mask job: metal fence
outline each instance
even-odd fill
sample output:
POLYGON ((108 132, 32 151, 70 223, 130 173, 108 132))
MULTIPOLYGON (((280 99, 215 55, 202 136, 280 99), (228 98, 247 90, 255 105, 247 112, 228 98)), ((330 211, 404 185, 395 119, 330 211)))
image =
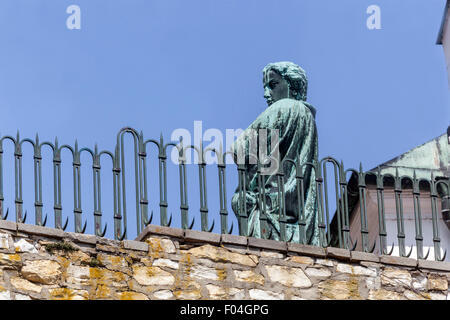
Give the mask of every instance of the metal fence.
MULTIPOLYGON (((133 140, 134 174, 135 190, 130 192, 135 194, 136 231, 138 235, 153 220, 153 211, 149 214, 147 160, 147 144, 156 146, 158 160, 159 204, 160 226, 172 226, 172 215, 168 216, 167 150, 169 146, 177 148, 179 177, 178 187, 180 196, 179 210, 181 229, 194 229, 195 218, 190 219, 188 199, 187 194, 189 185, 187 180, 185 151, 189 149, 194 149, 198 156, 198 171, 200 230, 210 232, 214 229, 214 221, 210 224, 207 196, 205 151, 215 152, 217 159, 219 201, 220 233, 232 233, 233 226, 230 222, 228 209, 226 163, 225 159, 228 153, 221 153, 214 149, 205 149, 191 145, 184 147, 182 141, 164 143, 162 135, 159 140, 147 139, 133 128, 126 127, 119 131, 114 152, 79 147, 77 142, 72 146, 65 144, 61 146, 56 138, 54 143, 46 141, 41 143, 37 134, 35 139, 21 139, 18 132, 16 137, 3 135, 0 140, 0 218, 6 220, 10 209, 4 209, 4 144, 8 139, 14 145, 15 222, 25 223, 27 218, 27 210, 24 214, 22 164, 23 158, 22 145, 27 142, 33 146, 34 174, 34 213, 36 225, 45 226, 47 222, 47 214, 43 218, 42 150, 49 147, 53 155, 53 205, 54 227, 63 230, 67 228, 69 217, 63 218, 61 166, 62 162, 61 152, 64 148, 72 153, 73 181, 73 232, 82 233, 86 231, 87 221, 83 225, 82 193, 81 172, 81 154, 86 153, 92 157, 92 176, 94 232, 96 236, 105 236, 107 226, 103 225, 101 168, 100 159, 106 157, 111 159, 113 192, 111 199, 113 203, 114 239, 121 240, 127 238, 128 221, 126 180, 131 178, 126 174, 124 136, 130 134, 133 140)), ((378 231, 377 238, 379 253, 391 254, 386 245, 387 234, 384 203, 384 194, 387 179, 391 182, 395 195, 397 237, 400 256, 409 256, 412 252, 406 253, 402 192, 411 192, 414 199, 414 213, 415 235, 418 258, 426 259, 428 255, 423 253, 424 236, 422 231, 421 194, 425 184, 431 205, 432 217, 432 237, 435 259, 441 261, 445 259, 445 253, 441 256, 441 240, 439 232, 438 211, 438 200, 443 201, 442 210, 448 210, 449 192, 449 177, 438 179, 432 176, 428 179, 413 177, 388 174, 381 174, 380 170, 364 172, 361 166, 358 170, 344 168, 344 164, 331 157, 325 157, 317 163, 303 164, 295 164, 297 189, 300 194, 303 187, 302 167, 309 164, 315 172, 317 192, 317 205, 319 220, 320 243, 322 247, 333 246, 355 250, 358 240, 351 238, 349 207, 349 184, 353 180, 360 208, 359 249, 365 252, 373 252, 377 244, 369 242, 369 229, 366 203, 367 179, 371 177, 375 182, 377 198, 378 231), (327 166, 332 168, 333 175, 327 173, 327 166), (330 203, 329 199, 333 199, 334 207, 330 203), (410 185, 405 190, 405 182, 410 185), (330 186, 335 187, 332 192, 330 186), (349 173, 351 178, 347 179, 349 173)), ((245 208, 245 203, 241 203, 241 209, 237 217, 240 235, 249 236, 254 234, 247 234, 248 217, 245 208)), ((279 201, 280 233, 280 241, 291 241, 285 237, 286 220, 283 201, 279 201)), ((245 164, 237 165, 238 189, 241 195, 245 194, 245 164)), ((303 201, 299 201, 297 221, 301 235, 305 235, 304 210, 303 201)), ((277 173, 280 198, 284 196, 283 184, 284 172, 280 169, 277 173)), ((265 220, 265 194, 259 194, 258 207, 263 209, 259 219, 265 220)), ((261 191, 264 177, 260 175, 258 181, 261 191)), ((307 245, 305 237, 301 236, 300 242, 307 245)))

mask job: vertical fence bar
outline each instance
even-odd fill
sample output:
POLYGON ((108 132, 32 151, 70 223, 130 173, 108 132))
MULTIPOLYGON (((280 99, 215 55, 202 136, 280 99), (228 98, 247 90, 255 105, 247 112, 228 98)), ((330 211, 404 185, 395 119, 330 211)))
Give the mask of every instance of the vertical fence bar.
POLYGON ((366 191, 365 174, 362 169, 362 165, 360 162, 360 167, 358 177, 358 184, 360 203, 360 210, 361 228, 361 232, 362 250, 365 252, 369 251, 368 244, 369 246, 369 240, 367 220, 367 212, 366 191))
POLYGON ((322 196, 322 198, 325 202, 325 209, 324 214, 325 212, 326 223, 324 219, 323 223, 325 223, 326 229, 327 239, 328 239, 327 243, 330 242, 331 236, 329 224, 330 219, 329 218, 329 214, 328 193, 328 182, 326 166, 327 159, 325 159, 321 160, 325 162, 322 163, 323 181, 323 190, 324 196, 322 196))
POLYGON ((93 186, 94 198, 93 196, 94 202, 94 222, 95 234, 98 236, 103 236, 101 229, 102 222, 101 220, 102 216, 101 203, 101 180, 100 173, 101 167, 100 162, 100 158, 97 145, 95 145, 92 170, 93 168, 93 186))
POLYGON ((402 201, 401 197, 402 189, 401 182, 401 178, 399 177, 398 168, 396 168, 395 185, 394 191, 395 193, 396 215, 397 221, 397 235, 399 247, 399 253, 402 257, 406 256, 405 245, 405 232, 404 228, 403 209, 402 201))
POLYGON ((53 161, 54 183, 54 202, 55 224, 55 228, 62 229, 66 229, 62 225, 62 214, 61 191, 61 164, 60 149, 58 144, 58 140, 59 139, 55 138, 55 144, 53 161))
POLYGON ((239 235, 244 236, 248 236, 248 217, 247 213, 246 194, 246 183, 245 168, 245 164, 238 164, 238 180, 239 202, 239 212, 238 216, 239 222, 239 235))
POLYGON ((432 220, 433 234, 433 240, 435 260, 439 262, 442 258, 441 259, 440 239, 438 223, 437 212, 437 197, 438 197, 435 178, 432 171, 431 176, 431 190, 430 194, 431 198, 432 220))
POLYGON ((158 157, 159 161, 159 179, 160 201, 159 205, 160 207, 160 224, 163 226, 168 226, 167 217, 167 209, 168 205, 167 198, 167 187, 166 164, 166 156, 164 150, 164 145, 162 133, 160 136, 159 153, 158 157))
POLYGON ((419 181, 416 176, 416 172, 414 169, 413 182, 413 193, 414 209, 415 231, 415 235, 417 254, 417 259, 424 259, 423 248, 423 241, 422 224, 422 220, 420 202, 420 190, 419 181))
POLYGON ((82 215, 81 192, 81 160, 80 153, 77 140, 75 142, 75 147, 73 157, 73 176, 74 188, 73 186, 74 192, 74 220, 75 232, 80 233, 82 230, 82 215))
MULTIPOLYGON (((297 161, 296 168, 296 175, 297 193, 297 197, 299 200, 298 213, 299 235, 299 239, 301 244, 306 244, 306 225, 305 214, 304 183, 303 166, 300 165, 299 161, 297 161)), ((309 163, 304 163, 306 169, 309 163)))
POLYGON ((122 235, 122 228, 121 199, 120 176, 121 171, 119 157, 119 143, 117 143, 115 150, 113 162, 113 170, 112 168, 113 176, 113 190, 114 212, 114 236, 116 240, 123 240, 126 236, 126 220, 124 220, 124 232, 122 235))
POLYGON ((147 156, 146 151, 146 146, 144 142, 143 132, 141 130, 139 137, 139 195, 139 199, 141 215, 141 221, 142 229, 149 223, 148 218, 148 200, 147 179, 146 156, 147 156))
POLYGON ((180 143, 181 151, 179 151, 179 167, 180 189, 180 201, 181 221, 182 229, 188 229, 188 212, 189 208, 188 203, 187 184, 186 177, 186 168, 185 164, 186 160, 185 155, 186 150, 183 147, 182 140, 181 138, 180 143))
POLYGON ((226 168, 225 159, 226 153, 222 156, 220 151, 217 155, 218 163, 217 168, 218 166, 219 189, 220 214, 221 220, 221 234, 228 234, 228 214, 226 202, 227 201, 226 184, 226 176, 225 172, 226 168))
POLYGON ((21 145, 20 141, 19 132, 17 132, 17 136, 15 144, 15 154, 14 152, 15 160, 15 200, 16 218, 16 222, 23 223, 23 214, 22 210, 23 210, 22 187, 22 156, 21 145))
POLYGON ((267 208, 265 188, 265 177, 262 175, 261 164, 258 158, 257 161, 257 176, 259 195, 259 202, 258 204, 260 212, 260 232, 261 238, 271 238, 272 232, 268 230, 267 208))
POLYGON ((284 182, 284 177, 283 166, 281 165, 277 173, 277 179, 278 189, 277 187, 278 192, 279 212, 280 234, 280 240, 282 241, 286 241, 286 222, 285 213, 286 215, 285 208, 285 200, 284 195, 285 197, 284 182))
POLYGON ((206 164, 204 158, 204 153, 203 144, 201 144, 199 155, 199 162, 198 166, 199 170, 199 178, 200 200, 201 225, 201 231, 207 231, 211 232, 213 228, 209 229, 208 218, 208 211, 207 198, 206 175, 206 164))
POLYGON ((317 167, 316 174, 316 184, 317 196, 316 201, 318 211, 319 223, 318 225, 319 229, 320 245, 323 247, 327 247, 329 243, 329 239, 327 239, 325 219, 324 215, 323 202, 323 195, 322 184, 324 180, 322 177, 322 171, 320 165, 315 161, 314 161, 316 169, 317 167))
POLYGON ((376 179, 377 183, 377 202, 378 214, 379 232, 380 250, 380 254, 386 254, 386 241, 387 237, 386 224, 385 216, 384 197, 384 177, 381 173, 381 169, 382 168, 378 167, 376 179))
POLYGON ((342 232, 343 245, 339 244, 341 248, 349 249, 351 248, 350 243, 350 231, 349 220, 348 197, 348 184, 346 178, 343 161, 341 161, 339 172, 339 182, 341 191, 341 195, 339 205, 341 207, 342 217, 342 224, 341 228, 339 232, 342 232))
POLYGON ((34 202, 35 210, 35 224, 39 226, 45 225, 45 222, 42 221, 42 211, 43 207, 42 192, 42 166, 41 161, 42 163, 41 148, 39 142, 39 138, 37 134, 36 134, 33 159, 34 159, 34 176, 35 204, 34 202))

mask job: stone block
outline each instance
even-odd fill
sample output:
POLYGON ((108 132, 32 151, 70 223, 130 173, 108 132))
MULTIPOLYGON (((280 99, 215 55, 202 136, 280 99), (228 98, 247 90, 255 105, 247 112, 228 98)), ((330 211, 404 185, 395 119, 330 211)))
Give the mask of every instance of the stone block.
POLYGON ((0 220, 0 229, 12 231, 17 231, 17 223, 16 223, 12 221, 4 220, 0 220))
POLYGON ((137 237, 134 241, 144 241, 149 237, 153 235, 172 237, 179 238, 181 239, 185 237, 184 236, 185 229, 167 227, 154 225, 148 225, 137 237))
POLYGON ((376 254, 364 252, 356 251, 351 251, 350 254, 350 260, 353 262, 368 261, 372 262, 379 263, 380 259, 380 257, 376 254))
POLYGON ((287 245, 288 251, 295 253, 296 253, 309 256, 319 257, 323 258, 326 257, 326 252, 324 248, 316 246, 306 245, 288 242, 287 245))
POLYGON ((221 239, 221 235, 219 234, 214 233, 187 229, 185 232, 184 236, 184 240, 188 242, 203 242, 215 244, 219 244, 221 239))
POLYGON ((132 250, 148 252, 149 248, 148 243, 144 242, 129 240, 124 240, 123 243, 124 249, 128 249, 132 250))
POLYGON ((292 262, 305 265, 313 265, 314 263, 314 259, 309 257, 303 256, 291 256, 289 257, 288 257, 284 260, 287 261, 292 262))
POLYGON ((252 289, 250 290, 249 291, 249 295, 251 299, 260 300, 284 300, 284 294, 271 291, 256 289, 252 289))
POLYGON ((53 238, 62 238, 67 237, 67 233, 62 230, 54 228, 39 226, 27 224, 18 223, 17 226, 17 231, 22 232, 29 234, 39 235, 48 237, 53 238))
POLYGON ((400 266, 409 267, 416 267, 418 263, 416 259, 402 257, 385 255, 381 255, 380 258, 380 262, 384 264, 396 265, 400 266))
POLYGON ((3 233, 0 233, 0 249, 4 249, 9 250, 10 248, 10 243, 12 242, 12 238, 10 234, 1 232, 3 233))
POLYGON ((428 269, 437 270, 441 271, 450 272, 450 262, 442 262, 438 261, 426 260, 419 259, 418 262, 418 268, 421 269, 428 269))
POLYGON ((263 249, 276 250, 278 251, 287 252, 287 243, 285 242, 273 240, 254 238, 249 236, 248 241, 248 246, 263 249))
POLYGON ((76 243, 83 243, 87 244, 94 245, 97 243, 97 237, 94 235, 85 234, 70 232, 66 232, 66 238, 67 238, 71 241, 75 242, 76 243))
POLYGON ((237 253, 235 252, 231 252, 224 248, 213 246, 208 244, 200 247, 196 247, 189 250, 187 252, 197 258, 206 258, 218 262, 230 262, 235 264, 239 264, 251 267, 255 267, 258 263, 259 260, 256 256, 237 253))
POLYGON ((247 246, 248 242, 248 238, 247 237, 229 234, 221 234, 221 243, 224 244, 239 245, 243 246, 247 246))
POLYGON ((62 273, 61 267, 57 262, 49 260, 35 260, 31 261, 26 261, 22 267, 21 272, 24 278, 31 281, 40 283, 45 284, 55 284, 60 278, 62 273))
POLYGON ((241 271, 237 270, 234 270, 234 275, 237 281, 240 281, 248 283, 252 283, 256 284, 263 285, 265 280, 263 276, 254 272, 250 270, 241 271))
POLYGON ((140 285, 147 286, 157 286, 174 285, 175 279, 173 275, 163 270, 158 267, 141 267, 137 266, 137 267, 133 266, 133 277, 140 285))
POLYGON ((327 247, 326 249, 327 257, 330 258, 334 258, 342 260, 350 260, 350 251, 347 249, 331 247, 327 247))
POLYGON ((274 265, 272 266, 265 266, 269 278, 272 282, 276 282, 280 283, 285 286, 289 287, 304 288, 308 288, 312 286, 312 283, 305 273, 301 268, 294 268, 282 266, 274 265))

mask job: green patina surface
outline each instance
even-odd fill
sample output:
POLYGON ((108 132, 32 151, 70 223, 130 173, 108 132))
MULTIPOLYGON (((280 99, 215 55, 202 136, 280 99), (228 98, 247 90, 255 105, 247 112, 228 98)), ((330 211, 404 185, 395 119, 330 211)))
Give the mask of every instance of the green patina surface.
POLYGON ((449 171, 450 157, 449 144, 447 134, 444 134, 413 149, 395 158, 380 165, 382 175, 383 174, 390 174, 395 175, 398 168, 399 175, 406 175, 412 177, 416 172, 416 177, 419 178, 430 179, 432 171, 434 176, 434 177, 443 176, 448 176, 449 171))
MULTIPOLYGON (((253 236, 260 238, 272 233, 272 239, 280 240, 281 231, 280 220, 283 216, 286 220, 286 238, 296 242, 301 241, 301 231, 298 221, 300 200, 296 176, 296 167, 287 160, 291 160, 298 164, 316 163, 318 155, 318 146, 317 131, 315 121, 315 109, 305 101, 306 97, 307 80, 304 71, 295 64, 287 62, 282 62, 267 65, 263 72, 264 76, 265 97, 269 106, 244 132, 236 141, 233 147, 235 162, 238 157, 239 150, 243 150, 246 157, 255 150, 249 140, 255 132, 258 137, 252 139, 252 143, 256 143, 258 158, 262 149, 274 150, 273 136, 278 134, 278 163, 283 164, 284 180, 285 205, 286 213, 280 212, 279 180, 276 171, 262 177, 266 180, 262 183, 266 197, 266 212, 267 220, 261 221, 261 203, 258 198, 261 191, 258 182, 257 165, 247 161, 245 166, 246 184, 246 213, 248 217, 248 226, 247 235, 254 231, 253 236), (260 129, 267 129, 267 139, 261 139, 261 133, 260 129)), ((317 205, 317 195, 314 171, 310 165, 302 167, 302 172, 304 179, 304 191, 302 195, 304 202, 304 219, 306 223, 306 242, 315 245, 319 245, 319 239, 317 205)), ((232 199, 232 209, 239 218, 239 190, 236 191, 232 199)))

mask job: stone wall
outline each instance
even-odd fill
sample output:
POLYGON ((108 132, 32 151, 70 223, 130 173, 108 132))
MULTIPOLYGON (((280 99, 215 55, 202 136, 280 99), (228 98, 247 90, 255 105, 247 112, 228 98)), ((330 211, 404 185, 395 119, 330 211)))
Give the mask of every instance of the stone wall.
POLYGON ((82 235, 44 227, 0 221, 0 299, 13 300, 46 299, 260 299, 425 299, 442 300, 449 299, 450 263, 436 262, 377 255, 332 248, 326 249, 274 241, 153 226, 148 226, 136 241, 115 241, 90 235, 82 235))

